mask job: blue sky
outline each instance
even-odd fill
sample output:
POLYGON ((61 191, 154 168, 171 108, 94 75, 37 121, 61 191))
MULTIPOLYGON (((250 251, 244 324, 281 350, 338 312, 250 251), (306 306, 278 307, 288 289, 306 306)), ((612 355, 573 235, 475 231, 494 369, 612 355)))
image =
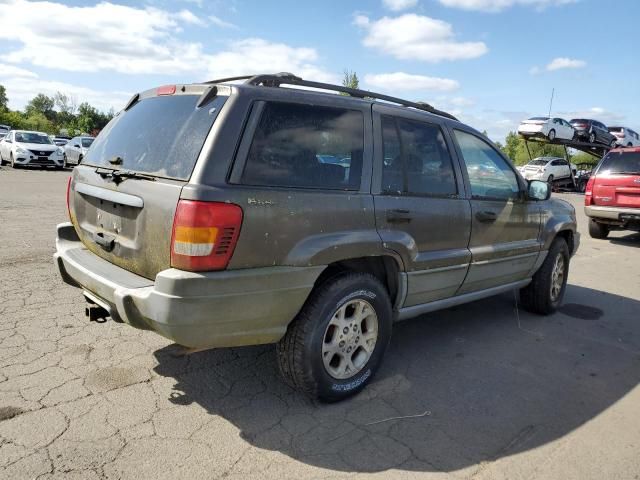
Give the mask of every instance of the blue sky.
POLYGON ((311 79, 339 82, 345 69, 357 71, 362 87, 437 105, 500 141, 524 117, 548 112, 550 92, 555 87, 553 114, 566 117, 589 116, 611 124, 621 124, 640 130, 639 73, 638 61, 640 2, 633 0, 607 2, 606 11, 599 0, 392 0, 352 1, 158 0, 117 2, 0 0, 0 83, 6 86, 11 108, 20 108, 38 92, 51 94, 58 90, 104 109, 121 107, 132 93, 160 84, 197 81, 228 75, 286 70, 311 79))

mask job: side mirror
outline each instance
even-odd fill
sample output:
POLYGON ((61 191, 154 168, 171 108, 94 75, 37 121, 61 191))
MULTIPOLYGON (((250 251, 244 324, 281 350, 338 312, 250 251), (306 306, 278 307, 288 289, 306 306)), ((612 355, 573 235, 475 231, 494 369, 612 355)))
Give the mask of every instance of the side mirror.
POLYGON ((548 183, 543 181, 537 180, 530 180, 528 183, 528 195, 529 199, 538 200, 546 200, 550 198, 551 194, 551 189, 548 183))
POLYGON ((80 146, 81 145, 77 144, 72 145, 76 148, 80 148, 80 146))

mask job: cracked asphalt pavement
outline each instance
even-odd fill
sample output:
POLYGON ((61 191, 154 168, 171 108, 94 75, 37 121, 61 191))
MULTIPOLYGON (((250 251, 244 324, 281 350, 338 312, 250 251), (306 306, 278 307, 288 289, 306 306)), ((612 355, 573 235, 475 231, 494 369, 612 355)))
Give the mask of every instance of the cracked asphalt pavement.
MULTIPOLYGON (((66 220, 65 191, 68 172, 0 169, 0 479, 92 479, 335 478, 534 479, 639 479, 640 471, 640 235, 617 231, 610 240, 596 241, 583 234, 581 248, 572 262, 564 308, 552 317, 538 317, 520 310, 512 293, 396 324, 385 362, 371 385, 354 399, 330 405, 312 403, 284 385, 278 375, 272 346, 214 350, 183 356, 177 348, 158 335, 111 322, 99 324, 86 320, 81 292, 62 283, 52 263, 55 224, 66 220)), ((564 194, 578 209, 581 232, 587 232, 580 195, 564 194)))

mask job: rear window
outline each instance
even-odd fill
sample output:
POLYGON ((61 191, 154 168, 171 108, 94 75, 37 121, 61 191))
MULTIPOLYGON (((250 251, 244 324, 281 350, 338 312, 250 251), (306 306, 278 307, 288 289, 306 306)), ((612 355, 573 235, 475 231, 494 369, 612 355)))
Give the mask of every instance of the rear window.
POLYGON ((609 132, 616 133, 623 133, 623 127, 610 127, 608 128, 609 132))
POLYGON ((158 176, 186 180, 190 177, 200 151, 216 117, 226 98, 218 97, 201 108, 195 108, 199 97, 195 95, 174 95, 145 98, 133 105, 128 111, 123 111, 112 120, 94 140, 89 151, 82 163, 86 165, 113 167, 109 161, 117 157, 123 159, 119 169, 136 171, 158 176))
POLYGON ((640 152, 610 152, 604 159, 600 171, 604 173, 624 174, 627 173, 640 175, 640 152))
POLYGON ((83 138, 81 142, 83 147, 87 148, 91 146, 94 140, 93 138, 83 138))
POLYGON ((241 183, 249 185, 293 187, 347 190, 357 190, 360 186, 364 145, 364 118, 361 111, 338 108, 274 102, 266 104, 262 114, 252 142, 241 179, 241 183))
POLYGON ((529 162, 528 165, 545 165, 550 161, 547 159, 534 159, 529 162))
POLYGON ((572 124, 577 123, 583 124, 587 123, 587 125, 590 121, 586 119, 573 119, 569 122, 572 124))
POLYGON ((541 121, 545 121, 549 120, 549 117, 532 117, 528 120, 541 121))

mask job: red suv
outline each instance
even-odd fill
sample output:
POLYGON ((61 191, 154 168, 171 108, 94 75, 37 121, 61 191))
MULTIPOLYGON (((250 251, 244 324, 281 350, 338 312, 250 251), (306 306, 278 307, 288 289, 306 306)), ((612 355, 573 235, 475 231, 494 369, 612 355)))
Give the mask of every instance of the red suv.
POLYGON ((585 213, 589 218, 589 232, 591 237, 601 239, 606 238, 609 232, 614 229, 640 231, 640 147, 612 149, 599 163, 587 184, 585 192, 585 213))

